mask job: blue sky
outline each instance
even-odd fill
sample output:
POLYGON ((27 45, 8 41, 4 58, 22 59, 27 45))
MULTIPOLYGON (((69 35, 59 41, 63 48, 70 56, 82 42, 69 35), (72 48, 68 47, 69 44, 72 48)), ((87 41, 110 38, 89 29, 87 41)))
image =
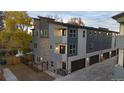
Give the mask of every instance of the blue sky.
POLYGON ((111 30, 118 31, 119 29, 119 25, 116 21, 111 18, 112 16, 117 14, 121 12, 117 11, 28 11, 28 13, 31 17, 44 16, 53 15, 51 16, 57 15, 62 18, 63 18, 64 22, 68 22, 66 21, 71 17, 75 17, 73 16, 77 17, 81 17, 84 22, 86 26, 97 27, 102 27, 109 28, 111 30))

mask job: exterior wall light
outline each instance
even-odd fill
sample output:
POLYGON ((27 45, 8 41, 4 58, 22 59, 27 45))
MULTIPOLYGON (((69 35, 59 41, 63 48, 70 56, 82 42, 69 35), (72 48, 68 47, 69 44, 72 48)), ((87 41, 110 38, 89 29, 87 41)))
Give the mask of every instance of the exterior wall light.
POLYGON ((41 62, 43 59, 43 57, 40 57, 41 62))
POLYGON ((89 58, 86 58, 86 61, 89 61, 89 58))
POLYGON ((58 50, 60 48, 56 47, 55 49, 58 50))
POLYGON ((103 57, 103 54, 101 54, 101 57, 103 57))

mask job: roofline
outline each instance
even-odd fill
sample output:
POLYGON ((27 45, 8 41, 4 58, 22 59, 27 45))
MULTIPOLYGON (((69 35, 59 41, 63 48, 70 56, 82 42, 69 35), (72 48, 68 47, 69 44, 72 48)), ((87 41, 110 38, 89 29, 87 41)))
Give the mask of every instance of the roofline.
POLYGON ((99 29, 103 27, 96 28, 94 27, 85 26, 81 26, 72 24, 60 22, 55 21, 55 19, 44 17, 38 16, 38 18, 34 18, 32 19, 39 20, 41 19, 39 18, 47 19, 47 22, 61 25, 66 26, 68 26, 76 28, 82 28, 86 29, 100 31, 111 32, 120 33, 115 31, 114 31, 104 28, 106 29, 99 29))
POLYGON ((124 16, 124 12, 121 13, 116 15, 112 17, 112 18, 116 20, 116 19, 121 17, 124 16))
POLYGON ((52 23, 59 24, 65 26, 69 26, 77 28, 82 28, 86 29, 99 31, 112 32, 118 33, 120 32, 110 30, 106 28, 104 28, 102 29, 102 27, 97 28, 95 27, 83 26, 76 25, 67 23, 58 22, 54 21, 55 22, 49 22, 52 23), (101 28, 101 29, 100 29, 100 28, 101 28))

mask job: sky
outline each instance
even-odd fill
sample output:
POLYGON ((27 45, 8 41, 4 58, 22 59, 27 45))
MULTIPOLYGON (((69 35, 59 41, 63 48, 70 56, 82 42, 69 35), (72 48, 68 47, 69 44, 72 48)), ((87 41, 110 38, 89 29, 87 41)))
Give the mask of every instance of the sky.
POLYGON ((66 21, 71 17, 81 17, 86 26, 94 27, 98 27, 109 28, 109 30, 118 31, 119 31, 119 23, 117 23, 113 18, 112 20, 112 16, 116 15, 117 14, 122 13, 119 11, 28 11, 28 14, 32 17, 42 16, 46 16, 50 15, 54 16, 56 15, 63 19, 64 22, 68 22, 66 21))

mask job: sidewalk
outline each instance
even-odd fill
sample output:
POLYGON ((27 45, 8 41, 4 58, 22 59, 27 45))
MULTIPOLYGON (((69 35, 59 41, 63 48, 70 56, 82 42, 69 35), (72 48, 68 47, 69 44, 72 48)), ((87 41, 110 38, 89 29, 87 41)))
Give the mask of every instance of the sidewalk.
POLYGON ((57 74, 50 71, 46 71, 44 72, 51 76, 55 78, 56 79, 64 77, 62 76, 57 74))
POLYGON ((14 74, 7 68, 5 68, 4 70, 3 68, 4 76, 5 80, 8 81, 17 81, 18 80, 14 74))
POLYGON ((112 78, 113 82, 114 80, 119 81, 124 81, 124 68, 122 66, 118 65, 116 65, 113 72, 112 78))

